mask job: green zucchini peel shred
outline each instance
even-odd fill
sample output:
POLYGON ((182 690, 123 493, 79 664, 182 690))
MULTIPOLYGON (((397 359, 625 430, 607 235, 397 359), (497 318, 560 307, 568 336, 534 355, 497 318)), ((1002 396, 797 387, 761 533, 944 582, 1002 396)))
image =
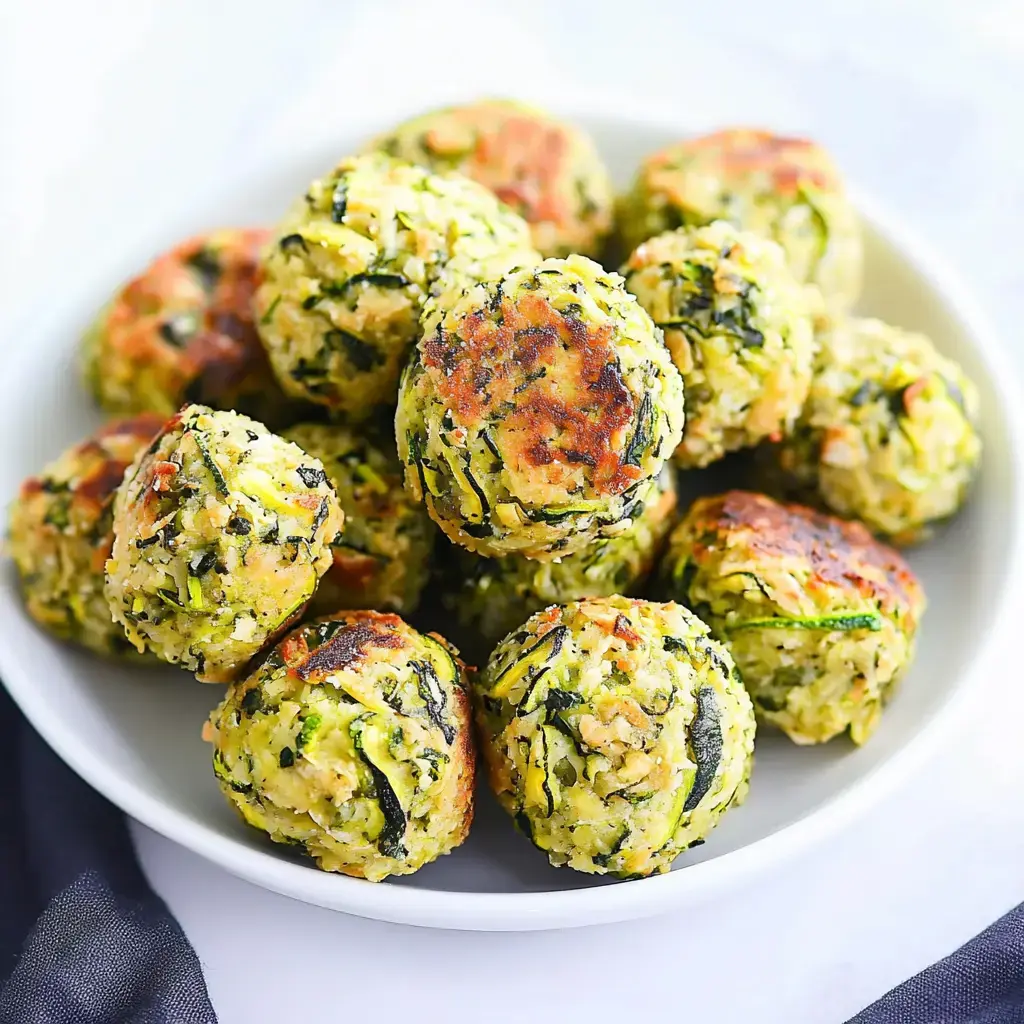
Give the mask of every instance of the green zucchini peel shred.
POLYGON ((731 633, 743 630, 764 628, 771 629, 792 629, 838 631, 849 631, 864 629, 874 632, 880 631, 882 627, 882 617, 878 612, 816 617, 798 617, 794 618, 780 617, 748 620, 725 626, 725 631, 731 633))

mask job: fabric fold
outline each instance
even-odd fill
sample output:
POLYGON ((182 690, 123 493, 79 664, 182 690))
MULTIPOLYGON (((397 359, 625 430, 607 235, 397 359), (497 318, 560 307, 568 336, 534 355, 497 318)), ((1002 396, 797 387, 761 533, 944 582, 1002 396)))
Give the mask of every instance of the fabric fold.
POLYGON ((1 1024, 217 1024, 198 958, 164 901, 152 891, 139 868, 123 814, 68 769, 33 730, 1 689, 0 716, 4 735, 11 738, 9 770, 0 778, 0 1005, 1 1024))

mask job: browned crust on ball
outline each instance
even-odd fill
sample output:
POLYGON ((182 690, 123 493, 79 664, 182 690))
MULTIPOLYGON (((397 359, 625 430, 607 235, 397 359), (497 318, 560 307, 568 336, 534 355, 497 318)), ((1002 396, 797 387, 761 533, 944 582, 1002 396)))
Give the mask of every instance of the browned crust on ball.
POLYGON ((729 180, 743 179, 760 172, 768 173, 774 190, 784 195, 794 195, 803 185, 824 191, 840 191, 841 183, 831 159, 821 147, 807 139, 782 136, 763 130, 732 127, 670 146, 648 159, 647 166, 653 170, 665 165, 677 165, 693 161, 709 168, 716 166, 723 177, 729 180))
POLYGON ((610 321, 592 327, 576 316, 561 313, 540 295, 527 292, 515 302, 506 297, 462 319, 456 335, 441 329, 424 342, 424 364, 434 377, 439 397, 450 407, 455 424, 474 430, 504 408, 509 410, 501 419, 498 444, 508 461, 541 470, 552 484, 564 467, 585 466, 596 494, 621 494, 640 478, 640 468, 624 462, 624 433, 634 417, 634 400, 621 375, 615 350, 615 326, 610 321))
POLYGON ((222 243, 227 231, 192 237, 162 255, 117 294, 106 315, 105 324, 109 347, 118 352, 121 359, 135 365, 161 364, 179 392, 190 401, 219 405, 219 399, 255 375, 269 375, 264 351, 253 321, 252 300, 257 283, 260 252, 272 235, 265 229, 241 229, 231 232, 232 245, 222 243), (186 311, 197 318, 196 329, 179 342, 173 342, 175 314, 182 317, 186 311), (219 244, 210 248, 211 239, 217 237, 219 244))
POLYGON ((873 537, 862 523, 843 520, 801 505, 780 503, 762 494, 736 490, 717 496, 700 499, 692 506, 686 518, 687 527, 694 540, 690 555, 698 565, 713 548, 744 547, 753 563, 800 559, 812 575, 807 587, 847 590, 877 603, 886 613, 900 607, 915 617, 923 602, 919 581, 903 558, 892 548, 873 537))

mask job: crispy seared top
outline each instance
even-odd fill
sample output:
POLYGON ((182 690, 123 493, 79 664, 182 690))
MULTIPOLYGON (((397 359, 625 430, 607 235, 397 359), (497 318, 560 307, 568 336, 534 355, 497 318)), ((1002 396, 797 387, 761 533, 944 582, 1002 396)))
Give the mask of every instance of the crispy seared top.
POLYGON ((67 495, 71 517, 94 518, 109 504, 127 469, 139 450, 151 441, 163 424, 162 417, 154 414, 144 414, 110 421, 92 436, 66 453, 55 463, 48 466, 41 476, 29 478, 22 484, 21 493, 24 498, 42 492, 67 495))
POLYGON ((841 185, 837 172, 827 152, 810 140, 780 136, 763 130, 735 128, 723 130, 670 146, 648 159, 647 166, 654 173, 659 168, 678 168, 684 164, 712 174, 719 174, 727 180, 742 180, 757 174, 768 174, 775 190, 784 195, 793 195, 802 187, 809 186, 825 191, 840 191, 841 185))
POLYGON ((403 632, 404 622, 396 615, 370 611, 343 613, 292 633, 281 645, 281 653, 291 672, 305 681, 318 682, 366 657, 370 650, 396 650, 406 646, 408 642, 403 632), (326 625, 339 627, 323 640, 317 633, 326 625))
POLYGON ((177 362, 183 382, 200 377, 204 395, 220 395, 243 380, 264 357, 251 312, 260 252, 271 234, 263 229, 219 230, 189 239, 157 258, 142 274, 128 283, 116 296, 108 312, 106 321, 111 343, 126 358, 135 362, 177 362))
POLYGON ((796 504, 781 504, 762 494, 732 490, 722 495, 701 499, 694 504, 687 517, 693 543, 691 556, 698 565, 712 553, 723 548, 744 550, 753 564, 778 562, 800 563, 810 576, 809 584, 853 589, 862 597, 877 601, 884 610, 900 604, 910 611, 920 608, 922 598, 920 586, 910 567, 894 549, 874 538, 862 523, 842 520, 796 504))
POLYGON ((575 212, 568 207, 567 190, 560 187, 560 178, 572 172, 569 140, 564 128, 538 115, 501 104, 484 103, 455 109, 428 129, 423 139, 426 150, 442 158, 462 154, 459 166, 462 172, 487 187, 530 222, 569 220, 575 212))
POLYGON ((626 439, 635 411, 634 397, 624 382, 616 352, 615 325, 610 319, 588 324, 576 310, 559 311, 542 295, 527 291, 515 302, 499 293, 498 300, 462 319, 455 334, 442 328, 424 342, 424 364, 434 375, 440 398, 450 407, 456 425, 469 430, 488 428, 501 455, 518 472, 539 471, 551 485, 571 477, 582 465, 597 494, 620 494, 640 478, 640 468, 627 462, 626 439))

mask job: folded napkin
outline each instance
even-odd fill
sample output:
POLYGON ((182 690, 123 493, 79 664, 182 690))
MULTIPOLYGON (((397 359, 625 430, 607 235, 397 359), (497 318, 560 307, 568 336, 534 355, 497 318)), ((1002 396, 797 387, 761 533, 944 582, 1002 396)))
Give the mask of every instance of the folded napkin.
MULTIPOLYGON (((0 688, 0 735, 8 736, 9 752, 0 788, 0 1024, 216 1024, 198 958, 163 901, 150 889, 138 866, 122 814, 79 779, 50 751, 0 688)), ((1012 911, 959 950, 898 987, 852 1019, 853 1024, 1024 1024, 1024 905, 1012 911)))
POLYGON ((853 1018, 849 1024, 1024 1024, 1024 904, 1011 911, 955 952, 899 986, 853 1018))
POLYGON ((83 782, 51 752, 0 688, 0 735, 7 736, 8 752, 0 789, 0 1024, 217 1024, 197 956, 164 903, 148 886, 138 866, 122 814, 83 782))

